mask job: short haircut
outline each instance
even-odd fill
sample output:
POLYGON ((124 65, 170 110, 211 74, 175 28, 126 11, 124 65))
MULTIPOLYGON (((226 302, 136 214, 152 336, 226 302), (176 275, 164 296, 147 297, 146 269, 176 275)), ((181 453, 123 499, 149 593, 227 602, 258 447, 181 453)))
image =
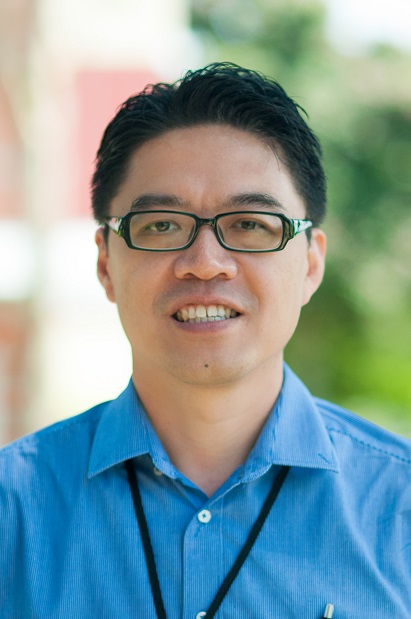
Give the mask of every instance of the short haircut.
POLYGON ((326 204, 326 182, 322 162, 322 150, 319 141, 304 119, 305 111, 289 97, 279 84, 260 73, 229 63, 213 63, 202 69, 187 72, 183 78, 172 84, 162 83, 147 86, 141 93, 131 97, 122 104, 116 115, 106 128, 97 154, 95 171, 92 180, 92 205, 95 218, 101 222, 109 213, 109 206, 126 177, 131 156, 138 147, 149 140, 174 129, 207 124, 223 124, 247 131, 259 137, 268 144, 288 169, 297 191, 305 203, 307 216, 317 227, 324 219, 326 204))

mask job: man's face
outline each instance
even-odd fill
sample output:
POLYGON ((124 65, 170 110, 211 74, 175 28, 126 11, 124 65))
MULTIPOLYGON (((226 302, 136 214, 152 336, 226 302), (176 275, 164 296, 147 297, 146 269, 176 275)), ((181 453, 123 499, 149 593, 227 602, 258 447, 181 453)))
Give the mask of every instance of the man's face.
MULTIPOLYGON (((297 324, 301 307, 307 302, 320 283, 323 274, 325 239, 321 231, 314 229, 310 245, 304 233, 297 235, 281 252, 256 254, 229 251, 220 246, 210 226, 203 226, 192 246, 182 251, 158 253, 129 249, 123 239, 110 232, 107 247, 100 228, 96 238, 99 249, 98 274, 110 300, 117 303, 119 314, 132 348, 135 374, 201 385, 223 385, 260 371, 281 368, 282 352, 297 324), (177 319, 177 313, 198 307, 233 309, 237 317, 211 322, 185 322, 177 319)), ((205 218, 232 210, 262 210, 259 202, 242 206, 234 196, 257 194, 270 196, 282 205, 277 210, 292 218, 305 218, 304 203, 296 191, 287 169, 264 142, 252 134, 229 126, 204 125, 170 131, 143 144, 132 156, 126 179, 111 204, 110 216, 122 216, 129 212, 134 201, 141 196, 162 196, 161 200, 150 199, 151 208, 166 208, 190 212, 205 218)))

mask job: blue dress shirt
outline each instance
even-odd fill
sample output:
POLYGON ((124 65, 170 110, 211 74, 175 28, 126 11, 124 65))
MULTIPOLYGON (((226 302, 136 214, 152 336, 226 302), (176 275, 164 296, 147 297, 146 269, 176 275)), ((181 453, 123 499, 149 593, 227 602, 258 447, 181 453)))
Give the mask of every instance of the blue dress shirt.
POLYGON ((171 464, 143 409, 131 382, 117 400, 99 405, 88 412, 21 439, 0 451, 0 619, 118 619, 156 618, 142 545, 124 465, 125 459, 134 458, 167 615, 171 619, 202 618, 247 538, 281 464, 292 467, 255 545, 217 613, 217 619, 320 619, 327 603, 335 605, 334 619, 402 619, 411 618, 411 442, 383 430, 332 404, 314 398, 286 365, 282 391, 247 461, 209 498, 171 464))

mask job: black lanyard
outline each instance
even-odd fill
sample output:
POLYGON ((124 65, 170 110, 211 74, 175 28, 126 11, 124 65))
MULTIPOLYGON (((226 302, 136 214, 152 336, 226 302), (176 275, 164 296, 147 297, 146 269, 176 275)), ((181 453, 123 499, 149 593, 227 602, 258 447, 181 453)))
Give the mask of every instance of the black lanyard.
MULTIPOLYGON (((228 591, 235 579, 252 548, 279 493, 289 471, 290 466, 282 466, 274 481, 271 489, 266 499, 249 535, 236 560, 223 582, 206 614, 206 619, 212 619, 215 615, 228 591)), ((130 487, 133 499, 136 516, 140 530, 153 598, 158 619, 167 619, 163 600, 147 523, 143 507, 135 469, 131 459, 125 462, 130 487)))

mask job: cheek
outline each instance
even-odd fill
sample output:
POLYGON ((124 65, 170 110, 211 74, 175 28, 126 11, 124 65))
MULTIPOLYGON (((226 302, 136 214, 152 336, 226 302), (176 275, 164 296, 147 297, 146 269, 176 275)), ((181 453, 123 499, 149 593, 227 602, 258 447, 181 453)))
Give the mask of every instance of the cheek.
POLYGON ((266 312, 273 325, 281 323, 285 330, 294 329, 299 317, 304 298, 304 286, 306 267, 306 261, 297 260, 290 256, 289 259, 282 259, 287 257, 280 256, 282 258, 274 263, 269 270, 265 270, 265 277, 263 282, 261 283, 260 288, 262 294, 261 298, 266 304, 266 312))
POLYGON ((155 309, 155 302, 167 285, 167 265, 163 259, 165 257, 145 252, 133 252, 132 256, 127 256, 127 260, 117 260, 113 270, 113 285, 119 312, 123 321, 127 321, 132 329, 138 329, 141 323, 150 319, 155 309))

